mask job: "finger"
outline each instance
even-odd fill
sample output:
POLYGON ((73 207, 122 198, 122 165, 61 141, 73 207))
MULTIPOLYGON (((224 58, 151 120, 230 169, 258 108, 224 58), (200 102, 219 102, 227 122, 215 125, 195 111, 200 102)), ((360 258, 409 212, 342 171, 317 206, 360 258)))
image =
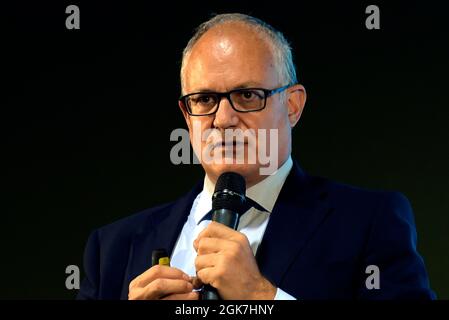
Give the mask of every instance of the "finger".
POLYGON ((204 238, 199 239, 197 243, 197 253, 200 255, 213 253, 217 253, 225 250, 231 246, 235 245, 235 242, 226 239, 214 238, 202 237, 204 238))
POLYGON ((160 300, 199 300, 199 292, 195 292, 195 291, 193 292, 186 293, 180 294, 172 294, 165 297, 160 300))
POLYGON ((213 285, 214 281, 214 275, 215 267, 210 267, 208 268, 204 268, 198 271, 197 272, 197 276, 203 284, 209 284, 213 285))
POLYGON ((218 262, 218 258, 217 254, 213 253, 212 254, 200 255, 198 255, 195 259, 195 268, 197 272, 202 269, 206 268, 215 267, 216 263, 218 262))
POLYGON ((198 289, 204 285, 201 280, 197 277, 192 277, 192 282, 191 282, 194 288, 194 289, 198 289))
POLYGON ((226 239, 234 241, 240 241, 243 234, 218 222, 212 221, 205 229, 200 232, 197 238, 206 237, 219 238, 226 239))
POLYGON ((136 288, 137 290, 141 289, 135 297, 135 299, 148 300, 159 299, 165 296, 170 294, 185 293, 190 293, 193 289, 193 285, 189 282, 184 280, 164 279, 160 278, 153 281, 144 288, 136 288))
POLYGON ((177 268, 161 265, 157 265, 150 268, 140 275, 131 281, 129 288, 131 289, 135 287, 139 287, 143 288, 156 279, 160 278, 173 279, 182 279, 186 281, 190 281, 191 280, 189 276, 181 270, 177 268))

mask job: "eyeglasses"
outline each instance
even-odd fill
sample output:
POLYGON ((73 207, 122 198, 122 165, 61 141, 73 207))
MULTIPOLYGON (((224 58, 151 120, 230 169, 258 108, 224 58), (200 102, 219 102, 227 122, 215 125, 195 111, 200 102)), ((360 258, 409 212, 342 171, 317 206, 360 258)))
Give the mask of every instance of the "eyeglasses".
POLYGON ((290 87, 292 85, 288 85, 281 87, 270 90, 262 88, 249 88, 237 89, 222 93, 216 92, 200 92, 188 94, 179 98, 189 115, 194 116, 202 116, 211 115, 217 112, 220 102, 223 97, 227 98, 230 104, 235 111, 244 113, 258 111, 264 109, 266 105, 267 98, 283 91, 290 87))

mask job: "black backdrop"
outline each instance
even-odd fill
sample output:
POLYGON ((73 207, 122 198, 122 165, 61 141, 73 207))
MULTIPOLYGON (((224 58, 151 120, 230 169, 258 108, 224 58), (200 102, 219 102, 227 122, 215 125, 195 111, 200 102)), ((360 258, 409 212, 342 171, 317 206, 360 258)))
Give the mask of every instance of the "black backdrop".
POLYGON ((440 4, 427 1, 404 1, 393 4, 374 3, 380 7, 381 30, 368 31, 365 27, 365 8, 370 2, 352 3, 312 1, 214 1, 185 3, 145 1, 96 2, 62 1, 50 3, 16 1, 14 5, 2 4, 2 62, 3 93, 1 97, 2 159, 1 277, 0 298, 73 298, 77 292, 65 289, 65 266, 72 264, 81 266, 84 247, 88 234, 94 229, 145 208, 178 198, 203 176, 199 165, 176 166, 170 163, 169 152, 174 143, 169 140, 171 130, 185 126, 177 105, 181 51, 197 25, 213 13, 240 12, 255 15, 283 31, 293 45, 300 81, 307 89, 308 99, 303 117, 294 132, 294 155, 308 173, 367 188, 399 190, 407 196, 414 207, 418 233, 418 247, 426 262, 432 286, 440 298, 449 298, 449 230, 448 135, 449 11, 440 4), (81 12, 81 30, 65 29, 65 7, 70 4, 78 4, 81 12))

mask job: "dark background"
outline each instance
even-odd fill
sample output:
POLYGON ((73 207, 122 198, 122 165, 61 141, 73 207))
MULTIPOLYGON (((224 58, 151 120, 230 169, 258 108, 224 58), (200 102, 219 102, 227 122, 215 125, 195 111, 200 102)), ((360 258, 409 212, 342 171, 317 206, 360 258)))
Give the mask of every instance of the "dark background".
POLYGON ((65 266, 72 264, 82 267, 82 255, 88 235, 94 229, 151 206, 176 199, 203 176, 199 165, 171 165, 169 153, 174 143, 169 140, 171 130, 185 126, 177 105, 181 51, 197 25, 210 17, 211 13, 240 12, 255 15, 281 30, 292 43, 300 81, 307 88, 308 98, 302 119, 294 132, 294 155, 307 172, 365 188, 399 190, 409 198, 415 211, 419 250, 426 262, 432 287, 440 298, 449 299, 449 174, 448 137, 449 11, 436 1, 405 1, 386 4, 374 1, 348 4, 313 1, 214 1, 185 3, 144 1, 98 2, 61 1, 50 3, 16 1, 14 5, 2 5, 2 92, 1 96, 2 162, 1 277, 0 298, 41 298, 72 299, 77 292, 65 289, 65 266), (81 12, 81 30, 65 29, 65 7, 70 4, 78 4, 81 12), (365 29, 365 9, 370 3, 380 6, 381 30, 365 29))

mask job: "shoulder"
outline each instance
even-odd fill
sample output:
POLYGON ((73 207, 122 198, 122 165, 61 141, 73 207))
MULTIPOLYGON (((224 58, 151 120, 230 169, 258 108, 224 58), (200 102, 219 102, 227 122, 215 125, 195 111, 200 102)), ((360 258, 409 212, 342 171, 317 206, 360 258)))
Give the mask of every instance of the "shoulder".
POLYGON ((92 234, 96 234, 100 242, 111 241, 111 239, 116 239, 121 242, 126 242, 127 239, 131 240, 133 236, 140 232, 145 232, 145 230, 149 230, 154 226, 158 224, 172 215, 177 213, 181 209, 183 209, 193 202, 194 199, 200 191, 201 183, 199 182, 189 191, 173 201, 148 208, 103 226, 95 230, 92 234))
POLYGON ((153 207, 145 209, 133 214, 120 219, 111 223, 105 225, 101 227, 96 230, 100 239, 111 236, 112 235, 116 235, 123 239, 133 235, 144 226, 151 224, 154 219, 170 211, 171 207, 177 202, 172 200, 172 202, 166 203, 153 207))
POLYGON ((388 215, 400 217, 413 223, 413 217, 412 208, 409 200, 402 192, 395 190, 385 190, 364 188, 334 181, 321 177, 309 176, 308 178, 311 188, 316 189, 319 193, 319 197, 325 201, 329 207, 334 208, 345 215, 355 215, 360 218, 374 220, 386 218, 388 215))
POLYGON ((359 206, 374 205, 379 205, 383 204, 388 205, 396 205, 408 207, 410 204, 408 199, 402 192, 395 190, 376 189, 364 188, 343 183, 342 183, 319 177, 310 177, 312 183, 321 184, 323 188, 328 194, 331 200, 335 202, 348 203, 359 206))

